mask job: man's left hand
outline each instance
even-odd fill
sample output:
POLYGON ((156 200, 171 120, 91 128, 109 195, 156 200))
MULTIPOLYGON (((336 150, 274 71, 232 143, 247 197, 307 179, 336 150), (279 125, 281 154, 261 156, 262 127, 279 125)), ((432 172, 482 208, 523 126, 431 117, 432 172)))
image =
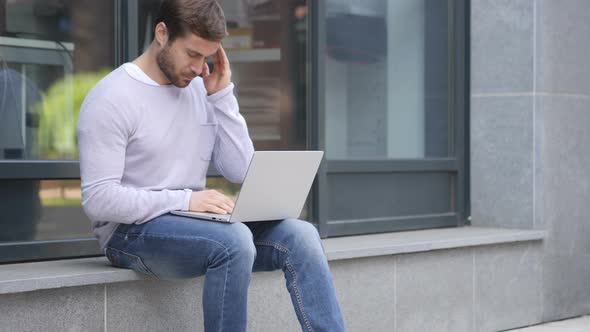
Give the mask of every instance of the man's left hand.
POLYGON ((213 55, 214 63, 214 69, 211 73, 208 65, 206 61, 203 64, 202 75, 205 87, 209 95, 213 94, 225 88, 230 84, 231 80, 231 71, 229 61, 225 52, 222 46, 220 46, 216 53, 213 55))

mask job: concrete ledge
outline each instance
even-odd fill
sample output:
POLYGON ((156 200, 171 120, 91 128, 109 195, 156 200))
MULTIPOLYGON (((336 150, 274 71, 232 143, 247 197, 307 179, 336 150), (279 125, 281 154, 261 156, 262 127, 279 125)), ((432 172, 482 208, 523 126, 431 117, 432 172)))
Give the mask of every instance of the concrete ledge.
POLYGON ((527 241, 536 241, 545 239, 546 232, 539 230, 528 230, 468 226, 461 227, 434 229, 401 232, 366 235, 326 239, 324 242, 327 254, 329 260, 347 259, 365 257, 400 254, 445 249, 527 241))
POLYGON ((118 268, 111 266, 105 256, 99 257, 27 263, 0 265, 0 294, 14 293, 44 289, 86 285, 110 283, 135 280, 144 280, 150 278, 131 270, 118 268))
MULTIPOLYGON (((323 241, 329 261, 388 255, 465 247, 517 242, 542 240, 545 236, 545 231, 489 228, 468 226, 467 227, 436 229, 332 238, 323 241)), ((111 283, 126 281, 152 279, 127 269, 120 269, 111 266, 105 257, 88 258, 27 263, 0 265, 0 294, 16 293, 36 290, 75 286, 111 283)))

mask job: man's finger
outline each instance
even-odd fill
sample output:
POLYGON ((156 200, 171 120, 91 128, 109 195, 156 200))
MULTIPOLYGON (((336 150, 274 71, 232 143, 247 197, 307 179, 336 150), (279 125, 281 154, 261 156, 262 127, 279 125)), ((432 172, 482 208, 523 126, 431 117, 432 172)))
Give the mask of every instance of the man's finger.
POLYGON ((229 60, 225 51, 223 47, 221 45, 218 51, 220 54, 220 60, 225 67, 229 67, 229 60))
POLYGON ((223 209, 227 213, 231 212, 232 209, 233 211, 233 205, 229 204, 227 196, 224 195, 218 192, 219 191, 212 190, 212 195, 210 199, 207 203, 210 205, 216 206, 219 208, 223 209))
POLYGON ((225 197, 225 204, 231 208, 232 209, 233 209, 235 205, 233 201, 233 200, 228 197, 225 197))
POLYGON ((226 203, 227 204, 233 209, 233 208, 235 205, 234 201, 230 198, 226 196, 225 195, 226 203))
POLYGON ((218 194, 217 196, 223 203, 232 208, 234 207, 234 203, 233 200, 224 194, 223 193, 215 192, 218 194))
POLYGON ((207 62, 208 61, 204 61, 203 63, 202 72, 202 76, 205 77, 209 76, 210 75, 210 71, 209 66, 207 62))
POLYGON ((231 206, 230 206, 224 202, 222 202, 218 207, 226 211, 226 213, 231 213, 232 209, 233 210, 231 206))
POLYGON ((224 214, 228 213, 224 210, 215 205, 210 204, 206 206, 207 211, 210 212, 220 214, 224 214))
POLYGON ((215 68, 221 68, 222 64, 223 65, 220 55, 221 46, 214 55, 213 54, 215 68))

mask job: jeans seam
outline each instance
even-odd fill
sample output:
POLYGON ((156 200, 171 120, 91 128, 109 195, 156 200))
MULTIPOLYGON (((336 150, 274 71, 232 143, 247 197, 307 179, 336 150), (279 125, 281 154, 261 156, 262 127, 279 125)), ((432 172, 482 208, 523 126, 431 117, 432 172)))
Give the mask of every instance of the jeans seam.
POLYGON ((112 246, 108 246, 104 249, 108 249, 116 251, 136 258, 138 262, 141 266, 142 267, 153 276, 156 277, 157 277, 155 273, 149 268, 147 267, 140 256, 115 248, 111 247, 112 246))
POLYGON ((176 238, 183 239, 199 239, 214 243, 218 245, 223 248, 227 253, 229 251, 228 250, 226 246, 221 243, 217 241, 212 239, 199 236, 190 236, 176 235, 172 236, 163 234, 149 234, 131 233, 126 234, 128 235, 140 237, 154 237, 166 239, 172 239, 176 238))
POLYGON ((228 263, 226 267, 226 272, 224 280, 224 284, 223 295, 221 312, 220 327, 222 327, 225 314, 224 315, 226 297, 227 287, 228 276, 230 273, 231 263, 232 257, 228 250, 226 248, 226 254, 227 254, 229 258, 228 263))
POLYGON ((258 240, 260 241, 255 241, 255 245, 259 245, 270 246, 284 253, 288 256, 285 262, 286 265, 293 278, 293 288, 302 317, 306 326, 309 331, 314 332, 310 324, 304 309, 303 303, 300 294, 299 290, 297 286, 297 276, 295 271, 290 263, 289 259, 290 253, 289 249, 275 242, 271 241, 263 240, 258 240))
POLYGON ((261 240, 253 242, 256 245, 262 245, 269 246, 273 247, 278 250, 289 255, 290 253, 289 249, 275 242, 262 240, 261 240))
POLYGON ((287 269, 291 272, 293 279, 293 288, 302 317, 308 330, 308 331, 313 332, 313 330, 310 324, 306 314, 297 284, 297 277, 296 273, 291 264, 289 261, 289 258, 286 259, 286 263, 287 269))

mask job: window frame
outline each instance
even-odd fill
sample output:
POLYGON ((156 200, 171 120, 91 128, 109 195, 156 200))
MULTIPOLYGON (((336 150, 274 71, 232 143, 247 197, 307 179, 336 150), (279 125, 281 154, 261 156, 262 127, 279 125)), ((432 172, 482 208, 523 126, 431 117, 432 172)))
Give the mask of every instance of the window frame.
MULTIPOLYGON (((13 263, 45 260, 102 256, 97 240, 93 237, 75 238, 53 240, 43 240, 0 243, 0 263, 13 263)), ((73 160, 0 160, 0 180, 80 180, 79 161, 73 160)), ((129 49, 125 47, 129 36, 129 29, 132 19, 124 19, 130 17, 132 6, 137 0, 126 1, 122 0, 112 0, 114 8, 114 41, 115 45, 114 66, 116 68, 129 58, 129 49)))
MULTIPOLYGON (((449 68, 451 81, 449 95, 453 115, 449 134, 453 136, 453 156, 446 158, 371 160, 324 160, 321 165, 313 188, 314 198, 312 214, 317 222, 321 238, 350 235, 443 227, 463 226, 469 222, 469 138, 468 134, 469 126, 469 26, 470 0, 449 1, 449 19, 451 23, 449 68), (364 174, 385 173, 411 173, 436 173, 445 172, 451 176, 452 180, 450 196, 454 208, 452 213, 429 214, 384 218, 369 218, 353 220, 329 220, 329 208, 327 203, 329 198, 328 179, 331 175, 342 173, 364 174)), ((326 150, 326 142, 324 136, 326 123, 325 114, 325 90, 326 78, 322 68, 326 67, 324 58, 326 27, 326 1, 311 1, 311 5, 310 54, 311 62, 309 92, 310 100, 308 110, 318 110, 308 114, 310 149, 326 150)))

